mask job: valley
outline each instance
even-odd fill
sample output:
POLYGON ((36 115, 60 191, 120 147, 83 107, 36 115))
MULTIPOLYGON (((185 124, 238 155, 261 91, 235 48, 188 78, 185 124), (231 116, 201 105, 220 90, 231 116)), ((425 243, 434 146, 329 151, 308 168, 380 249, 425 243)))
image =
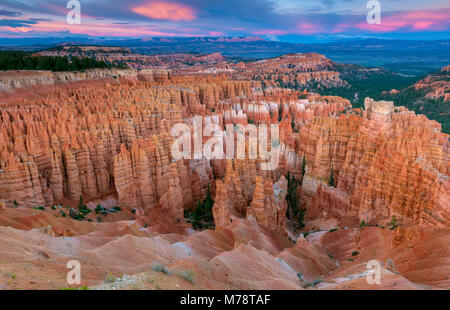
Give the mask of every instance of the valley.
MULTIPOLYGON (((12 70, 0 72, 0 289, 198 289, 286 289, 291 290, 342 289, 449 289, 450 180, 448 119, 443 116, 447 102, 448 66, 420 80, 412 80, 392 71, 338 63, 319 53, 298 53, 260 60, 245 60, 216 53, 210 54, 177 53, 148 55, 117 47, 78 47, 48 49, 33 55, 51 57, 91 57, 112 67, 69 71, 12 70), (274 170, 261 170, 262 156, 224 159, 175 159, 172 147, 175 140, 171 129, 178 124, 187 124, 193 133, 198 116, 203 126, 215 124, 218 134, 224 133, 227 125, 278 125, 279 139, 269 147, 278 153, 278 164, 274 170), (82 267, 81 284, 68 286, 66 263, 71 260, 79 261, 82 267), (419 108, 406 98, 412 91, 440 106, 439 118, 424 104, 419 108), (381 284, 373 285, 367 281, 368 261, 380 262, 381 284)), ((247 141, 241 146, 249 156, 252 145, 247 141)), ((224 149, 230 141, 221 135, 224 149)))

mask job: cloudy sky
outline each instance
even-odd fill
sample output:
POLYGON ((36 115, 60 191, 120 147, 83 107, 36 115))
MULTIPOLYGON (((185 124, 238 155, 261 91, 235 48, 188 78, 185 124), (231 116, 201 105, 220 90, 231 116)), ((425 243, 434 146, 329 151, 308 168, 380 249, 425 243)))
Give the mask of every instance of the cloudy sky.
POLYGON ((296 42, 309 42, 353 38, 441 39, 450 39, 450 4, 448 0, 381 0, 381 24, 371 25, 366 22, 368 0, 179 0, 79 0, 81 7, 81 24, 69 25, 66 20, 68 0, 0 0, 0 37, 51 37, 75 35, 83 35, 109 37, 193 36, 259 36, 272 40, 296 42))

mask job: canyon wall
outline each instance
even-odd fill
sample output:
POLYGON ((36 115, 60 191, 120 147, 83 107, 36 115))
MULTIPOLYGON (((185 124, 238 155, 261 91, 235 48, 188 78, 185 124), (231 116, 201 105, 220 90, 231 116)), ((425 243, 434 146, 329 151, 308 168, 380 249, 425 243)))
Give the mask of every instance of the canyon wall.
MULTIPOLYGON (((23 72, 16 72, 4 79, 10 87, 64 81, 69 85, 73 79, 96 79, 117 74, 116 79, 107 78, 96 84, 63 88, 51 87, 38 97, 9 103, 1 108, 0 141, 0 199, 27 207, 48 206, 59 204, 75 205, 80 197, 89 200, 110 196, 116 197, 119 204, 146 212, 156 209, 178 220, 183 218, 183 211, 192 209, 205 195, 209 184, 216 199, 214 214, 217 228, 224 228, 235 218, 246 218, 268 229, 284 231, 286 224, 286 182, 284 175, 289 172, 301 180, 302 203, 307 209, 307 218, 329 217, 376 224, 385 223, 394 216, 404 222, 436 227, 447 227, 449 219, 449 147, 448 136, 441 133, 440 124, 386 101, 377 102, 367 98, 364 110, 353 109, 347 99, 276 87, 263 87, 264 81, 236 79, 224 74, 184 76, 156 69, 136 71, 93 70, 82 73, 62 73, 34 72, 28 81, 23 72), (259 169, 260 160, 236 160, 231 164, 225 160, 175 160, 170 152, 174 139, 170 133, 174 125, 183 123, 194 129, 194 116, 202 116, 202 125, 216 124, 224 131, 227 124, 279 124, 279 165, 275 171, 265 172, 259 169), (306 171, 302 171, 304 158, 306 162, 306 171)), ((276 62, 279 72, 296 70, 303 73, 329 69, 332 63, 321 55, 307 54, 289 56, 238 66, 242 68, 256 66, 248 71, 263 70, 260 66, 276 62)))
POLYGON ((0 90, 9 90, 18 88, 22 88, 34 86, 45 86, 54 85, 58 83, 62 83, 102 79, 116 79, 120 78, 133 79, 139 79, 147 81, 152 81, 163 82, 170 79, 170 70, 158 69, 132 70, 134 69, 89 69, 84 71, 64 72, 38 71, 28 71, 24 70, 12 71, 0 71, 0 90))
POLYGON ((421 224, 432 227, 448 227, 450 218, 449 201, 450 188, 449 173, 449 136, 440 132, 440 124, 402 108, 394 108, 392 102, 376 102, 366 98, 366 110, 361 113, 342 115, 338 118, 317 118, 301 128, 296 142, 300 152, 306 155, 307 165, 306 174, 302 187, 303 195, 308 205, 307 209, 309 218, 326 217, 351 218, 373 224, 386 224, 393 216, 405 223, 421 224), (330 180, 334 180, 334 184, 330 184, 330 180))

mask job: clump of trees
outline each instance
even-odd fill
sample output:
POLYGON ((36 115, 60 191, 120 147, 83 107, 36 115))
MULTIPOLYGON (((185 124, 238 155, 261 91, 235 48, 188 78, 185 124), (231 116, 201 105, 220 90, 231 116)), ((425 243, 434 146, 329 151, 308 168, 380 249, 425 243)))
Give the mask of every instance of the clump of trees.
POLYGON ((208 185, 207 190, 206 198, 202 201, 198 201, 196 206, 192 212, 185 211, 185 215, 186 221, 192 224, 195 230, 206 230, 211 229, 211 230, 215 229, 213 213, 212 208, 213 210, 214 201, 211 195, 210 185, 208 185))
POLYGON ((99 61, 93 58, 87 58, 72 57, 70 58, 66 56, 63 57, 59 56, 34 56, 29 53, 21 51, 0 51, 0 70, 40 70, 63 71, 79 71, 96 68, 126 68, 128 65, 122 63, 118 64, 108 64, 103 61, 99 61))
POLYGON ((291 176, 290 172, 288 172, 286 177, 288 182, 288 190, 286 198, 287 204, 287 218, 294 224, 294 228, 297 229, 303 228, 305 226, 304 221, 304 217, 306 209, 305 209, 300 206, 300 200, 298 192, 298 188, 301 183, 301 180, 296 178, 295 176, 291 176))

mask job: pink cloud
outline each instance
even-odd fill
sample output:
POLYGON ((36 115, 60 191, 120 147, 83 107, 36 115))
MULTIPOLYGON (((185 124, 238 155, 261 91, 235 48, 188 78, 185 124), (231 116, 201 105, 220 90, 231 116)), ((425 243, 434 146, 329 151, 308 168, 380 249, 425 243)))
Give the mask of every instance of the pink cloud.
POLYGON ((450 8, 446 9, 436 10, 408 11, 387 13, 381 15, 381 24, 367 24, 365 16, 354 16, 351 20, 335 24, 324 25, 318 22, 308 21, 301 22, 294 31, 295 33, 302 34, 338 33, 353 32, 351 31, 360 30, 383 33, 383 32, 404 31, 444 30, 448 29, 450 24, 450 8))
POLYGON ((205 35, 200 33, 186 32, 181 29, 172 29, 176 32, 166 32, 153 29, 147 25, 142 25, 136 24, 131 27, 128 25, 120 25, 98 22, 89 22, 86 18, 80 25, 70 25, 65 22, 65 20, 59 21, 40 21, 30 27, 17 27, 1 26, 0 30, 17 33, 23 33, 28 32, 37 33, 68 32, 74 34, 82 34, 96 36, 156 36, 177 36, 181 35, 186 36, 198 36, 205 35))
POLYGON ((32 32, 33 30, 29 27, 18 27, 2 26, 0 29, 15 33, 23 33, 32 32))
POLYGON ((151 2, 141 6, 131 8, 132 11, 138 14, 154 19, 162 20, 181 21, 190 21, 196 19, 194 9, 187 5, 182 4, 174 2, 162 1, 155 2, 151 2))
MULTIPOLYGON (((450 8, 439 10, 410 11, 404 12, 398 12, 385 16, 381 15, 381 24, 376 24, 372 25, 365 22, 358 23, 354 26, 358 29, 376 32, 387 32, 399 30, 411 31, 418 30, 444 30, 448 27, 450 19, 450 8)), ((346 25, 350 27, 352 25, 346 25)))
POLYGON ((316 24, 309 22, 305 22, 298 24, 297 28, 299 33, 304 34, 316 34, 322 32, 323 32, 322 26, 318 24, 316 24))
POLYGON ((434 25, 434 22, 428 21, 420 21, 422 22, 417 22, 413 24, 413 28, 418 30, 422 30, 427 29, 434 25))
POLYGON ((225 36, 225 33, 220 31, 210 31, 207 33, 211 36, 218 36, 216 37, 221 36, 225 36))

